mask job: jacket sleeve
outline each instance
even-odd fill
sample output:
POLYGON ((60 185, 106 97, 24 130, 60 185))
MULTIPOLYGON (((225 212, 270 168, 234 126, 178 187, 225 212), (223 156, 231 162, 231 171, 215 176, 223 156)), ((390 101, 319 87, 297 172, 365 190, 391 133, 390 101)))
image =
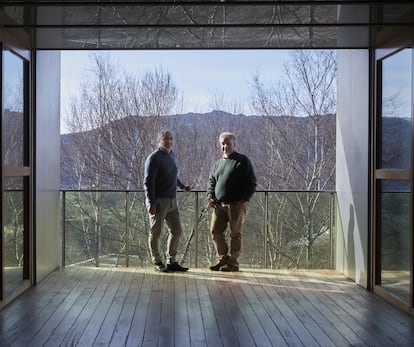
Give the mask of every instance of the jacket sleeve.
POLYGON ((177 176, 177 187, 181 188, 179 189, 184 189, 185 186, 179 178, 177 176))
POLYGON ((244 188, 245 186, 244 193, 244 200, 249 201, 255 192, 256 190, 257 182, 253 167, 249 159, 246 156, 246 172, 245 181, 244 188))
POLYGON ((146 203, 150 204, 151 205, 155 205, 155 178, 157 173, 158 167, 158 166, 155 160, 154 160, 151 156, 146 159, 144 169, 144 190, 146 199, 146 203))
POLYGON ((217 165, 217 162, 212 168, 210 174, 208 182, 207 193, 208 198, 211 199, 215 199, 215 190, 216 182, 215 173, 215 169, 217 165))

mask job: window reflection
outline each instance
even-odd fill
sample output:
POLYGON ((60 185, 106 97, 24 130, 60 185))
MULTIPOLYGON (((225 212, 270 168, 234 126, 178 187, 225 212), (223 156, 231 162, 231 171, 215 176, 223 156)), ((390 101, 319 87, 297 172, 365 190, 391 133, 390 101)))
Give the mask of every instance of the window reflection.
POLYGON ((383 181, 381 184, 381 235, 381 285, 405 302, 409 303, 410 265, 410 204, 411 194, 409 181, 383 181))
POLYGON ((382 143, 382 155, 381 168, 390 169, 409 169, 411 164, 411 71, 412 67, 411 62, 411 54, 412 50, 407 48, 383 60, 382 67, 382 143))
POLYGON ((28 165, 28 114, 25 105, 25 95, 27 91, 24 86, 28 80, 28 63, 24 60, 10 51, 4 50, 2 54, 3 71, 2 108, 2 158, 3 167, 11 169, 7 173, 3 172, 2 190, 3 242, 2 246, 3 268, 3 297, 10 296, 16 289, 20 287, 23 281, 28 278, 26 253, 28 226, 27 222, 28 212, 28 206, 27 201, 29 176, 21 177, 15 169, 24 167, 28 165))
POLYGON ((3 51, 3 58, 4 87, 3 94, 3 106, 2 125, 3 129, 2 133, 3 137, 3 165, 11 167, 24 166, 24 90, 23 84, 24 68, 24 64, 23 60, 9 51, 3 51))
POLYGON ((24 278, 23 268, 24 262, 24 230, 25 226, 24 221, 25 210, 24 197, 24 177, 4 177, 3 201, 4 221, 3 235, 4 239, 4 289, 6 297, 9 294, 20 285, 24 278))

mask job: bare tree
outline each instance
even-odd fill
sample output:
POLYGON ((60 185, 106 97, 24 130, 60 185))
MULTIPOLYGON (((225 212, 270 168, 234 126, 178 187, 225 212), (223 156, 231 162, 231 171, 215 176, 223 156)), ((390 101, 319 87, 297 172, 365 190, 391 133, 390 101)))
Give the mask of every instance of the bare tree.
POLYGON ((231 99, 226 98, 224 94, 214 94, 210 99, 209 105, 212 110, 218 110, 231 113, 232 114, 242 114, 246 113, 246 106, 244 101, 240 99, 235 98, 231 98, 231 99))
POLYGON ((286 195, 276 201, 270 218, 273 222, 268 242, 269 257, 274 267, 287 266, 298 267, 304 254, 306 267, 313 267, 313 252, 315 243, 326 235, 328 221, 319 216, 321 197, 320 191, 332 188, 335 171, 335 148, 331 146, 335 137, 334 128, 326 125, 330 120, 327 115, 335 114, 336 101, 336 66, 335 53, 331 51, 299 51, 292 53, 290 62, 284 64, 284 78, 274 85, 266 87, 261 81, 258 73, 253 77, 253 90, 252 107, 258 115, 262 115, 266 120, 267 126, 263 127, 263 137, 269 139, 265 144, 265 150, 268 160, 261 163, 259 168, 266 178, 265 189, 288 189, 294 186, 296 190, 316 191, 308 194, 298 193, 286 195), (295 220, 290 211, 299 212, 300 220, 295 220), (296 235, 290 240, 280 235, 289 231, 289 235, 296 235), (283 263, 280 257, 281 253, 288 263, 283 263))
MULTIPOLYGON (((74 181, 68 182, 71 188, 91 190, 88 192, 78 192, 73 195, 73 204, 76 204, 81 212, 78 228, 86 243, 89 256, 98 266, 100 251, 106 247, 103 241, 107 235, 103 235, 102 222, 103 215, 102 208, 106 203, 102 201, 104 194, 98 189, 125 190, 142 188, 142 175, 145 158, 154 148, 154 140, 163 122, 162 118, 172 110, 179 99, 178 90, 169 73, 160 68, 145 72, 142 76, 132 76, 122 71, 108 59, 94 54, 92 58, 92 69, 88 71, 80 86, 81 92, 79 97, 72 100, 67 118, 68 127, 75 136, 71 136, 73 143, 69 146, 63 146, 62 157, 62 172, 65 177, 71 177, 74 181), (76 175, 72 175, 75 167, 76 175), (65 172, 72 172, 68 176, 65 172)), ((136 192, 128 201, 124 201, 132 215, 136 214, 136 209, 144 209, 142 196, 136 192)), ((130 225, 130 238, 134 239, 143 236, 137 229, 131 230, 132 226, 146 231, 143 218, 138 226, 136 218, 130 225)), ((112 216, 122 216, 113 203, 110 208, 112 216)), ((119 248, 124 249, 125 243, 119 248)))

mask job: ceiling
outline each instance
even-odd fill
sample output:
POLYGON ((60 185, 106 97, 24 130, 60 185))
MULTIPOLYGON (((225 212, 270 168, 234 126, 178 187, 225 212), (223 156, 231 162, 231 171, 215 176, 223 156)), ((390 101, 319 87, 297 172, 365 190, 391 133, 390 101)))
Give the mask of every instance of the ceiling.
POLYGON ((0 26, 16 35, 25 35, 31 38, 31 47, 39 49, 219 49, 342 48, 365 48, 372 47, 384 29, 399 30, 414 29, 414 0, 398 1, 294 1, 224 1, 208 0, 202 1, 116 1, 35 1, 3 0, 0 6, 0 26))

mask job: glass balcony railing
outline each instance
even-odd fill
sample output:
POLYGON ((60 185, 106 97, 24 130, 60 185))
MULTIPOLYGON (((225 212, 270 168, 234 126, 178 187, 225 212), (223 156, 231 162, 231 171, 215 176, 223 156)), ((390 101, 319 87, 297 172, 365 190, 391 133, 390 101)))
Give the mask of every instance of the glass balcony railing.
MULTIPOLYGON (((335 213, 336 194, 332 192, 300 191, 258 191, 250 202, 243 230, 243 245, 240 266, 246 268, 288 268, 311 269, 329 269, 333 267, 334 257, 334 243, 336 232, 334 213, 335 213)), ((85 265, 96 266, 133 266, 144 267, 150 265, 149 251, 147 242, 149 226, 143 191, 103 191, 91 190, 72 191, 61 191, 62 259, 63 266, 85 265)), ((177 196, 183 229, 177 261, 191 267, 206 267, 215 261, 215 251, 209 229, 211 210, 208 205, 205 191, 193 191, 188 193, 178 191, 177 196)), ((166 250, 167 230, 162 236, 161 249, 166 250)))

